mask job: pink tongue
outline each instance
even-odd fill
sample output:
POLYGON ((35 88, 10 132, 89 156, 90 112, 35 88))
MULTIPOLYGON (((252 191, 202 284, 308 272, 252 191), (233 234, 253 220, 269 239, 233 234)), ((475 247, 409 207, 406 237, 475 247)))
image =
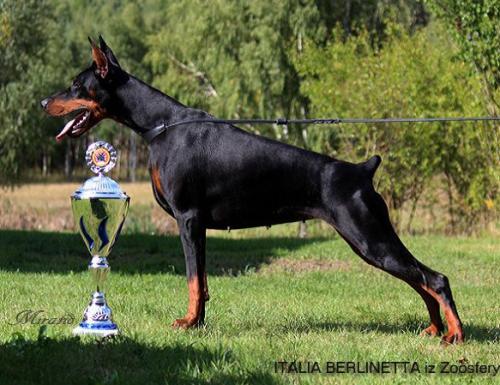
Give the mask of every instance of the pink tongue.
POLYGON ((61 141, 66 134, 71 128, 73 124, 75 121, 75 119, 72 119, 67 123, 56 137, 57 142, 61 141))

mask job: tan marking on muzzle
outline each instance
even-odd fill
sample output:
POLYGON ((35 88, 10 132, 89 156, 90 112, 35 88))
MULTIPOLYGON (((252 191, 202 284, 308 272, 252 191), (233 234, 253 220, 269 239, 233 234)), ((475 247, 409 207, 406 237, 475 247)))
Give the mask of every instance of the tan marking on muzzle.
POLYGON ((92 100, 82 99, 75 99, 65 100, 56 98, 49 101, 46 110, 50 115, 55 116, 61 116, 66 115, 76 110, 84 108, 92 111, 96 117, 104 117, 104 109, 96 102, 92 100))

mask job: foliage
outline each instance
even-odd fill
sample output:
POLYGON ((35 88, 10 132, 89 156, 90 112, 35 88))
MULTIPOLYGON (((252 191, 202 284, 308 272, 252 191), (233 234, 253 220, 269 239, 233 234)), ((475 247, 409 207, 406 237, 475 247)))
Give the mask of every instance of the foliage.
MULTIPOLYGON (((72 177, 74 164, 81 167, 83 151, 87 143, 98 138, 112 141, 121 150, 117 172, 121 178, 135 179, 136 162, 143 168, 138 173, 146 174, 147 146, 132 133, 107 119, 82 138, 59 145, 52 138, 64 119, 48 118, 37 105, 40 100, 53 92, 67 87, 73 77, 90 62, 90 51, 85 38, 103 33, 124 68, 190 106, 205 109, 219 117, 259 117, 366 116, 370 117, 481 114, 493 112, 498 82, 498 8, 494 2, 428 1, 448 29, 427 24, 433 17, 420 0, 295 0, 217 1, 185 0, 178 2, 163 0, 128 1, 64 0, 23 1, 2 0, 0 6, 0 185, 31 178, 46 180, 51 173, 72 177), (456 37, 462 53, 460 57, 448 38, 447 30, 456 37), (452 14, 456 11, 461 21, 461 29, 457 32, 452 14), (482 88, 477 73, 483 77, 482 88)), ((300 146, 352 159, 364 159, 376 150, 385 153, 385 175, 380 185, 395 210, 405 204, 416 205, 430 179, 443 176, 448 184, 449 212, 452 217, 471 219, 487 205, 494 206, 497 187, 492 187, 491 180, 498 179, 498 127, 461 126, 457 125, 364 127, 320 127, 291 126, 248 126, 244 128, 300 146)), ((441 200, 434 194, 428 194, 435 200, 441 200)))
MULTIPOLYGON (((368 32, 363 31, 344 42, 337 36, 325 47, 307 44, 303 55, 297 59, 297 65, 302 76, 302 93, 310 98, 314 114, 320 116, 359 117, 379 117, 474 116, 487 115, 480 94, 481 83, 477 76, 471 76, 466 64, 454 59, 454 50, 440 27, 435 25, 409 36, 394 23, 387 30, 387 38, 382 50, 370 45, 368 32)), ((497 157, 498 136, 490 125, 444 123, 440 124, 376 125, 340 125, 338 129, 326 132, 322 127, 310 132, 310 141, 316 150, 348 158, 362 160, 376 153, 381 153, 384 160, 378 187, 387 198, 396 220, 398 211, 405 202, 415 206, 434 177, 444 174, 452 184, 446 190, 449 195, 450 219, 452 226, 460 219, 461 231, 468 224, 476 222, 481 213, 488 215, 488 207, 484 201, 494 199, 498 191, 498 182, 492 170, 497 157)))
MULTIPOLYGON (((354 24, 366 25, 372 36, 382 38, 385 32, 385 19, 397 14, 403 25, 408 28, 418 23, 410 16, 419 8, 415 2, 363 1, 344 0, 333 3, 329 1, 297 0, 275 1, 243 1, 221 0, 214 2, 208 8, 202 0, 187 0, 168 4, 165 13, 166 22, 160 30, 151 37, 148 58, 153 68, 155 84, 187 104, 208 110, 215 115, 229 117, 265 117, 288 116, 306 117, 309 102, 300 92, 300 79, 290 57, 292 52, 301 53, 304 39, 310 39, 322 45, 331 37, 331 26, 342 20, 344 27, 344 36, 350 35, 354 24)), ((276 127, 249 127, 258 132, 307 147, 306 137, 298 127, 285 128, 282 132, 276 127)))
POLYGON ((53 85, 56 74, 48 70, 47 60, 51 51, 44 48, 45 40, 49 33, 46 27, 51 13, 50 5, 44 1, 31 0, 23 2, 11 0, 0 1, 0 46, 2 54, 0 58, 0 138, 0 183, 12 183, 19 175, 21 169, 32 163, 34 159, 40 156, 40 151, 46 151, 45 129, 53 123, 42 120, 38 105, 41 95, 53 85), (35 151, 29 150, 31 144, 37 142, 44 143, 35 151))
MULTIPOLYGON (((149 0, 139 5, 132 2, 112 1, 108 2, 52 0, 19 2, 7 0, 1 3, 1 16, 0 43, 3 55, 0 59, 0 125, 2 129, 0 135, 0 184, 11 184, 35 164, 41 169, 45 178, 53 170, 66 169, 68 162, 82 161, 82 152, 86 142, 97 137, 113 141, 116 145, 127 148, 132 131, 120 129, 114 122, 106 121, 93 130, 89 138, 81 138, 65 146, 57 145, 54 140, 55 133, 62 124, 62 119, 47 118, 39 106, 39 101, 57 90, 66 88, 74 76, 90 63, 90 49, 87 42, 87 36, 95 37, 100 33, 104 34, 111 45, 117 52, 127 52, 120 61, 124 67, 146 80, 151 80, 149 67, 142 61, 146 51, 145 38, 147 28, 155 28, 155 18, 151 13, 157 12, 163 1, 149 0), (143 19, 149 16, 149 24, 143 19), (31 144, 38 143, 38 147, 31 144)), ((121 152, 128 158, 129 150, 121 152)))
MULTIPOLYGON (((299 2, 294 0, 265 2, 225 1, 216 1, 209 7, 203 6, 203 1, 196 0, 169 4, 165 13, 167 22, 150 40, 149 60, 152 64, 155 84, 187 104, 206 109, 215 115, 229 117, 267 117, 296 115, 301 102, 296 72, 287 54, 299 36, 309 36, 313 38, 324 32, 317 9, 312 1, 299 2)), ((269 136, 275 134, 267 127, 258 127, 269 136)), ((276 132, 279 138, 283 133, 276 132)))
POLYGON ((490 102, 490 112, 497 115, 500 111, 500 54, 500 3, 496 0, 482 0, 478 1, 458 0, 427 0, 427 2, 443 20, 460 47, 461 54, 465 61, 471 63, 474 67, 483 77, 485 91, 490 102))

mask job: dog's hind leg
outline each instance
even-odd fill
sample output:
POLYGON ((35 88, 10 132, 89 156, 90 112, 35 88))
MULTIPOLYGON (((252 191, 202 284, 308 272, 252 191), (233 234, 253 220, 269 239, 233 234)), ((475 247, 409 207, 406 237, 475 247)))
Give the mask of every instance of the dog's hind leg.
POLYGON ((427 309, 429 313, 431 324, 421 332, 421 335, 440 336, 444 331, 444 325, 441 318, 440 313, 440 307, 439 302, 421 287, 410 283, 410 286, 416 290, 424 301, 426 305, 427 309))
POLYGON ((202 301, 200 315, 197 325, 202 326, 205 322, 205 309, 206 303, 209 299, 208 285, 207 281, 206 266, 206 258, 205 253, 201 253, 199 259, 199 280, 201 284, 202 290, 201 289, 202 297, 202 301))
POLYGON ((425 302, 431 319, 431 325, 423 332, 433 335, 439 335, 444 329, 439 312, 439 305, 443 311, 448 325, 448 332, 441 340, 446 343, 455 343, 462 342, 464 337, 462 325, 455 306, 448 280, 445 276, 432 270, 421 263, 408 251, 396 234, 390 222, 387 208, 381 196, 375 192, 372 186, 367 186, 358 190, 348 199, 336 204, 329 212, 329 221, 353 249, 358 254, 368 263, 406 282, 418 292, 425 302))
POLYGON ((175 328, 188 328, 194 326, 200 326, 204 323, 205 311, 205 290, 206 278, 204 278, 205 272, 205 254, 206 230, 201 221, 200 215, 194 211, 189 211, 184 213, 176 213, 177 220, 185 257, 186 265, 186 273, 188 282, 189 296, 188 310, 184 318, 175 320, 172 326, 175 328))

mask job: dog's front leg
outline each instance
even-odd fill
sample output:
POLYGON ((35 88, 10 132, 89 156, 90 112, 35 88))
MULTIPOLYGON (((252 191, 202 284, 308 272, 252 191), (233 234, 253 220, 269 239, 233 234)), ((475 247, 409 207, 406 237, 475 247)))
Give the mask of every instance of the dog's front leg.
POLYGON ((206 230, 204 225, 202 224, 201 217, 197 211, 188 211, 188 212, 176 214, 179 230, 184 252, 186 265, 186 271, 189 293, 189 300, 187 313, 184 318, 175 320, 172 326, 175 328, 182 328, 186 329, 194 326, 198 326, 202 325, 204 321, 205 291, 205 281, 204 277, 205 271, 205 252, 206 230))

